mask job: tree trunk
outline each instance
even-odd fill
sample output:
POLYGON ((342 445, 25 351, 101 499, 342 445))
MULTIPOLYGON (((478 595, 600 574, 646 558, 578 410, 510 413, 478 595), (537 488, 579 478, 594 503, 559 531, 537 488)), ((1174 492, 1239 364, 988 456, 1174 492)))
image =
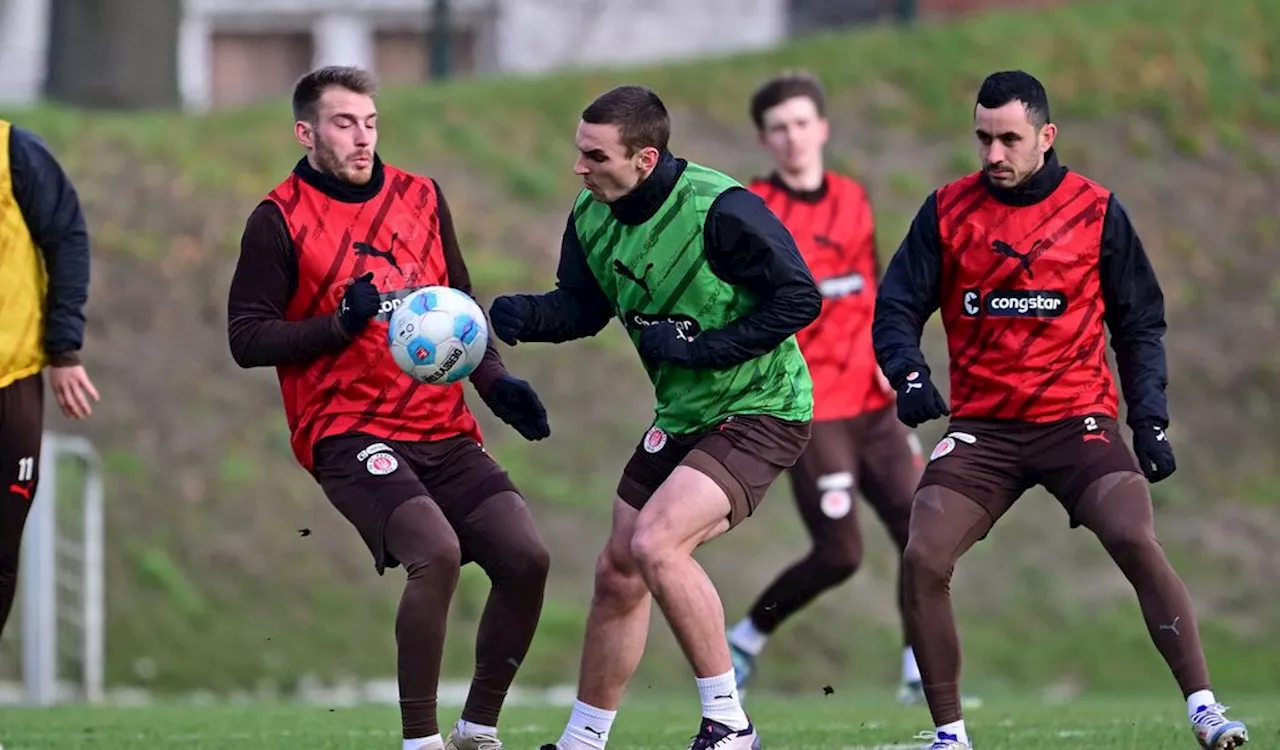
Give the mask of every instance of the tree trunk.
POLYGON ((183 3, 173 0, 55 0, 51 10, 51 26, 46 94, 50 99, 88 108, 128 109, 173 107, 180 104, 177 62, 177 41, 183 3))

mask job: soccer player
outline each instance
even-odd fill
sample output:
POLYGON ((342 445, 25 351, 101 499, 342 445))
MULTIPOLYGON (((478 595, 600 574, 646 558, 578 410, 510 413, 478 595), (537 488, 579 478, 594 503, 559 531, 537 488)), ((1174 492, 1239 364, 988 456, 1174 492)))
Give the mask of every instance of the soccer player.
MULTIPOLYGON (((768 639, 783 622, 827 590, 847 580, 860 565, 862 548, 853 494, 857 490, 878 513, 899 551, 906 546, 911 500, 923 466, 917 437, 896 418, 893 390, 880 372, 871 345, 871 321, 879 272, 873 211, 864 188, 852 178, 826 169, 822 153, 829 134, 824 91, 817 79, 806 73, 787 73, 766 81, 750 99, 749 111, 761 143, 774 159, 775 171, 749 185, 791 231, 824 297, 821 316, 797 336, 814 382, 814 417, 811 442, 789 474, 796 505, 813 543, 810 553, 787 569, 760 594, 746 615, 730 630, 729 639, 738 687, 742 688, 754 671, 755 661, 768 639)), ((904 638, 900 701, 924 702, 914 654, 904 638)))
MULTIPOLYGON (((402 372, 390 357, 387 322, 399 299, 424 286, 448 285, 470 294, 470 283, 449 209, 437 181, 384 165, 377 153, 376 83, 369 73, 353 67, 322 67, 302 77, 293 91, 294 135, 307 153, 248 217, 229 297, 229 342, 234 358, 241 367, 276 367, 296 458, 314 477, 336 509, 355 527, 371 552, 377 572, 402 564, 407 576, 395 623, 404 750, 498 750, 497 720, 508 689, 535 633, 543 598, 549 556, 527 506, 506 473, 482 448, 482 436, 460 385, 422 385, 402 372), (462 716, 446 740, 441 740, 437 716, 437 691, 448 610, 462 563, 477 562, 493 582, 477 635, 475 674, 462 716)), ((549 435, 544 407, 529 384, 508 374, 493 344, 469 380, 494 414, 532 441, 549 435)))
POLYGON ((677 157, 668 150, 670 119, 662 100, 646 87, 627 85, 603 93, 583 111, 575 140, 580 154, 574 168, 584 183, 564 229, 556 290, 543 294, 498 297, 489 311, 496 334, 506 342, 562 342, 595 335, 615 316, 623 323, 654 386, 657 414, 624 470, 613 504, 613 529, 598 560, 575 704, 563 735, 551 750, 603 749, 617 709, 645 648, 652 597, 657 600, 695 674, 703 718, 691 749, 748 750, 760 741, 740 702, 724 632, 723 608, 714 586, 692 555, 696 547, 730 530, 752 514, 776 476, 794 464, 809 439, 813 385, 794 336, 820 313, 821 297, 789 233, 760 199, 724 174, 677 157))
POLYGON ((1066 509, 1071 527, 1083 526, 1093 532, 1134 588, 1149 632, 1185 695, 1192 731, 1203 749, 1239 748, 1248 739, 1244 724, 1228 720, 1213 694, 1189 594, 1156 539, 1148 482, 1159 482, 1176 470, 1168 430, 1163 295, 1138 236, 1119 200, 1107 188, 1061 166, 1053 148, 1057 134, 1043 85, 1024 71, 1003 71, 988 76, 977 93, 973 125, 983 169, 935 190, 924 202, 883 278, 872 329, 877 359, 898 394, 898 415, 910 427, 951 413, 949 431, 935 447, 914 499, 904 563, 906 613, 936 731, 932 750, 971 748, 957 700, 960 650, 948 586, 957 558, 984 536, 1027 488, 1042 484, 1066 509), (939 307, 947 336, 950 366, 950 408, 937 391, 919 345, 923 324, 939 307), (1117 391, 1105 357, 1104 325, 1110 332, 1135 445, 1127 450, 1119 428, 1117 391))
POLYGON ((88 419, 99 396, 78 356, 83 344, 90 269, 89 236, 76 189, 54 156, 34 133, 0 120, 0 384, 0 634, 4 629, 15 598, 23 530, 38 485, 44 418, 44 372, 64 416, 77 420, 88 419))

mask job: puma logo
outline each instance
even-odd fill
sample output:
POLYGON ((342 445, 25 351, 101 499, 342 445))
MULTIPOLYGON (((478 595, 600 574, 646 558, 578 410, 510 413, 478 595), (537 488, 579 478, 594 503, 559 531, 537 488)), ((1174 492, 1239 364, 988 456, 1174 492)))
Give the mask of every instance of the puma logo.
POLYGON ((1090 433, 1087 433, 1082 436, 1084 442, 1093 441, 1101 441, 1109 444, 1109 439, 1106 433, 1100 432, 1094 432, 1090 433))
POLYGON ((1163 631, 1167 630, 1172 632, 1176 636, 1181 636, 1177 625, 1180 621, 1180 616, 1176 616, 1171 624, 1163 624, 1159 625, 1159 630, 1163 631))
POLYGON ((1031 266, 1033 259, 1039 255, 1038 251, 1043 241, 1038 239, 1027 253, 1021 253, 1009 244, 1000 240, 996 240, 992 242, 992 251, 997 254, 1017 260, 1021 266, 1025 269, 1029 278, 1034 278, 1034 273, 1031 266))
POLYGON ((834 249, 839 249, 840 245, 836 242, 826 235, 820 234, 814 234, 814 242, 819 245, 834 249))
POLYGON ((717 695, 713 696, 713 700, 730 700, 735 697, 735 693, 731 692, 731 693, 723 695, 717 695))
POLYGON ((380 249, 370 243, 357 241, 352 244, 357 255, 362 255, 381 258, 398 271, 401 270, 393 253, 395 243, 398 237, 398 233, 393 233, 387 250, 380 249))
POLYGON ((603 739, 606 733, 595 729, 589 726, 584 726, 583 728, 597 736, 598 738, 603 739))
POLYGON ((10 484, 9 493, 20 496, 26 500, 31 501, 31 487, 29 482, 19 482, 10 484))
POLYGON ((614 270, 618 275, 631 281, 641 288, 648 299, 652 299, 652 294, 649 286, 647 282, 647 277, 654 266, 652 262, 647 264, 642 274, 638 276, 627 266, 615 258, 614 263, 614 270))

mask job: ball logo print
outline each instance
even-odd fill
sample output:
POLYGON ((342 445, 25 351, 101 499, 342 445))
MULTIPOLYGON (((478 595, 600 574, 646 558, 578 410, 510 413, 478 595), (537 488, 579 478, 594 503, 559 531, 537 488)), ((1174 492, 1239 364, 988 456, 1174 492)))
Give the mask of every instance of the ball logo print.
POLYGON ((388 330, 388 345, 396 364, 409 376, 422 383, 432 385, 451 385, 470 375, 483 359, 488 342, 487 320, 478 304, 468 295, 452 287, 432 286, 415 290, 402 299, 391 315, 388 330))

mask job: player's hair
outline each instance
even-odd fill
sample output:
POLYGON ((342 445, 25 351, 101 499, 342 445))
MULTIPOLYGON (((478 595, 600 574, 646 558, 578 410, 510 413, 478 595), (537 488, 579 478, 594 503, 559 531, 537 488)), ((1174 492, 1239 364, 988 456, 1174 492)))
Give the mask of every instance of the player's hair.
POLYGON ((806 97, 812 100, 820 117, 826 117, 826 100, 824 88, 817 77, 808 71, 797 70, 788 71, 767 80, 758 87, 751 97, 749 105, 749 113, 758 131, 764 129, 764 115, 770 109, 790 99, 798 97, 806 97))
POLYGON ((591 124, 606 124, 615 125, 619 128, 621 141, 630 156, 645 147, 652 147, 661 152, 666 151, 669 143, 671 127, 669 113, 659 96, 649 88, 639 85, 622 85, 608 91, 598 97, 581 112, 582 121, 591 124))
POLYGON ((1021 102, 1025 107, 1029 120, 1038 130, 1051 120, 1047 93, 1040 81, 1030 74, 1020 70, 994 72, 985 79, 977 94, 975 108, 978 104, 989 109, 999 108, 1013 101, 1021 102))
POLYGON ((376 95, 378 87, 377 79, 372 73, 359 67, 332 65, 312 70, 301 77, 295 84, 292 101, 293 112, 296 120, 315 123, 318 113, 318 102, 326 91, 331 88, 341 88, 359 94, 370 96, 376 95))

